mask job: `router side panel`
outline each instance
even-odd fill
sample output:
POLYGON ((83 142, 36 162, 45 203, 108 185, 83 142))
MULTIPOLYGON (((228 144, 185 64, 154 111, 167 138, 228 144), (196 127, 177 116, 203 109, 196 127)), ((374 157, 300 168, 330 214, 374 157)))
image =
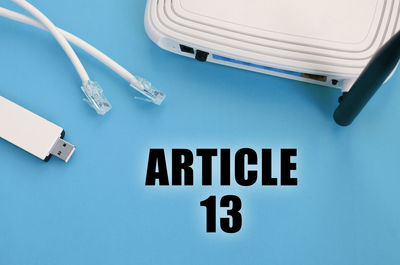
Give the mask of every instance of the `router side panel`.
MULTIPOLYGON (((212 35, 210 31, 207 32, 207 26, 194 23, 174 14, 174 4, 178 3, 182 0, 147 0, 145 23, 146 31, 150 38, 159 46, 164 49, 186 57, 195 58, 195 52, 202 51, 209 53, 207 61, 219 64, 271 75, 283 77, 316 84, 346 89, 358 76, 370 59, 367 58, 356 68, 332 66, 327 65, 325 60, 321 57, 320 62, 310 61, 300 61, 293 59, 295 56, 285 58, 277 56, 278 52, 283 53, 282 49, 275 51, 275 56, 267 55, 255 52, 244 48, 236 47, 232 44, 237 40, 228 40, 228 37, 223 38, 220 34, 212 35), (190 53, 182 49, 181 44, 188 49, 190 53), (225 44, 218 41, 223 39, 225 40, 225 44), (321 76, 326 79, 321 82, 321 76), (228 60, 220 60, 221 57, 228 60), (309 78, 304 78, 303 74, 309 78)), ((384 42, 383 37, 392 35, 400 26, 399 16, 400 10, 400 0, 395 0, 391 1, 387 0, 378 2, 389 4, 389 8, 383 10, 385 15, 379 19, 386 22, 385 30, 377 32, 377 36, 382 39, 382 45, 384 42)), ((350 63, 361 62, 353 59, 349 61, 350 63)), ((310 57, 305 54, 300 54, 306 59, 310 57)), ((284 51, 286 55, 294 53, 284 51)), ((345 62, 341 59, 335 58, 335 60, 345 62)), ((251 47, 248 43, 245 47, 251 47)))
MULTIPOLYGON (((319 40, 315 39, 304 39, 308 44, 293 43, 289 44, 286 40, 276 40, 269 38, 274 34, 270 32, 266 33, 269 40, 254 37, 253 34, 248 33, 251 29, 247 30, 245 35, 234 32, 227 32, 226 27, 220 27, 221 22, 215 21, 211 24, 198 22, 197 24, 190 20, 184 20, 177 11, 178 7, 171 6, 171 1, 165 1, 164 5, 159 13, 159 19, 167 26, 176 31, 186 35, 194 34, 198 38, 208 40, 213 37, 213 43, 219 42, 223 45, 230 45, 241 50, 248 50, 258 55, 253 58, 259 58, 265 55, 273 55, 277 57, 294 59, 291 65, 301 64, 297 67, 304 67, 302 62, 310 62, 319 63, 322 71, 326 70, 330 66, 337 68, 339 72, 343 72, 360 73, 373 55, 381 46, 386 36, 390 38, 392 34, 387 29, 389 24, 394 22, 399 9, 398 8, 399 1, 378 1, 381 6, 381 10, 376 14, 373 26, 376 20, 380 21, 379 28, 375 28, 371 27, 371 33, 374 37, 371 43, 365 41, 361 42, 369 45, 367 49, 363 51, 351 51, 340 50, 337 42, 331 42, 324 48, 315 46, 319 40), (239 42, 240 38, 243 41, 239 42)), ((173 4, 184 0, 173 0, 173 4)), ((191 3, 196 0, 185 0, 191 3)), ((346 25, 347 28, 352 28, 352 25, 346 25)), ((295 2, 292 0, 284 0, 287 2, 295 2)), ((207 17, 203 17, 203 21, 207 21, 207 17)), ((236 29, 242 25, 234 25, 236 29)), ((350 48, 349 43, 344 46, 350 48)), ((197 15, 192 13, 192 17, 197 15)), ((272 60, 280 60, 276 58, 272 60)), ((330 67, 328 71, 332 71, 330 67)))
MULTIPOLYGON (((314 61, 316 60, 309 60, 308 55, 300 53, 300 56, 304 58, 304 60, 300 61, 293 58, 294 52, 291 52, 278 50, 282 55, 277 56, 277 49, 271 50, 269 54, 262 54, 253 50, 245 49, 231 45, 236 41, 232 40, 225 40, 225 44, 217 41, 221 37, 209 34, 208 35, 201 32, 197 32, 184 27, 178 28, 168 18, 164 12, 164 6, 162 6, 162 0, 158 4, 155 2, 151 5, 152 21, 157 29, 170 39, 178 40, 182 40, 191 45, 206 51, 211 49, 217 51, 217 54, 229 55, 240 60, 248 60, 253 63, 262 64, 266 64, 273 67, 283 68, 288 70, 301 71, 305 70, 307 72, 319 71, 320 73, 346 76, 351 77, 358 75, 362 71, 362 67, 369 61, 367 60, 358 68, 348 68, 341 66, 327 65, 324 60, 314 61)), ((357 62, 351 61, 349 63, 355 63, 357 62)))
MULTIPOLYGON (((342 82, 340 81, 334 85, 332 84, 332 80, 340 80, 342 77, 328 77, 327 81, 323 82, 307 78, 303 78, 300 76, 296 76, 279 72, 256 68, 243 65, 239 65, 225 61, 217 60, 212 57, 213 54, 216 54, 216 51, 210 50, 210 55, 207 60, 209 62, 241 69, 260 73, 294 80, 301 81, 324 86, 328 86, 337 88, 341 88, 342 82)), ((182 52, 180 48, 180 44, 187 45, 191 45, 183 41, 179 41, 171 39, 157 30, 152 21, 150 12, 146 12, 145 19, 145 26, 146 32, 152 41, 162 48, 171 52, 190 58, 195 59, 195 54, 191 54, 182 52)), ((150 8, 149 1, 146 8, 150 8)))

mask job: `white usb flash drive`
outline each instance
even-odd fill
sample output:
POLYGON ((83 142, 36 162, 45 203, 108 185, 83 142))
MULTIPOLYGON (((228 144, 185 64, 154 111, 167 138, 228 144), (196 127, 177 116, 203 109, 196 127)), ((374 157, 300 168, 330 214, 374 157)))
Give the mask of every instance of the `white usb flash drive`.
POLYGON ((53 154, 67 163, 75 151, 75 146, 63 140, 64 134, 64 130, 60 127, 18 105, 0 96, 0 137, 39 158, 47 162, 53 154))

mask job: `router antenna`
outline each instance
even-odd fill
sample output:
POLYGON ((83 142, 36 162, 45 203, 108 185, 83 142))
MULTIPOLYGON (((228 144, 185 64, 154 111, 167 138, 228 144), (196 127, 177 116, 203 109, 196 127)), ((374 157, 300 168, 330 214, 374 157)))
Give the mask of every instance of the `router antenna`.
POLYGON ((399 32, 391 38, 373 57, 358 79, 354 84, 348 93, 344 96, 342 101, 334 114, 334 118, 337 124, 343 126, 347 126, 351 124, 369 101, 388 78, 391 75, 398 64, 400 59, 400 32, 399 32))

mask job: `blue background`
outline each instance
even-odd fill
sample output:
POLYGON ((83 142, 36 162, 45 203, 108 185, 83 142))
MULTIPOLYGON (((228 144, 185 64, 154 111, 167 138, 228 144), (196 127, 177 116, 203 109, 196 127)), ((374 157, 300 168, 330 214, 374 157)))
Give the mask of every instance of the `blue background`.
MULTIPOLYGON (((124 81, 83 52, 79 54, 91 77, 101 84, 114 107, 106 117, 99 117, 81 100, 80 81, 68 59, 49 34, 18 23, 0 19, 0 91, 1 95, 64 127, 67 133, 66 139, 77 146, 77 152, 68 165, 54 158, 46 164, 2 140, 0 146, 0 265, 61 264, 359 264, 400 264, 400 196, 399 192, 400 78, 399 72, 374 98, 354 124, 348 128, 339 128, 331 119, 340 93, 336 90, 210 64, 204 64, 160 50, 146 36, 143 25, 145 1, 77 1, 32 1, 59 26, 81 37, 115 59, 132 72, 146 77, 167 94, 166 102, 160 107, 134 100, 135 93, 124 81), (149 148, 170 148, 178 147, 188 148, 227 147, 236 150, 243 147, 274 149, 274 175, 279 177, 279 149, 285 147, 298 148, 298 169, 294 175, 299 178, 299 187, 262 187, 259 183, 253 187, 201 187, 199 180, 201 173, 200 162, 196 160, 196 187, 150 188, 144 186, 149 148), (235 194, 242 198, 244 222, 242 231, 234 235, 205 233, 205 211, 198 203, 211 195, 220 195, 235 194)), ((2 6, 20 10, 8 1, 1 1, 2 6)), ((218 166, 214 174, 218 182, 218 166)))

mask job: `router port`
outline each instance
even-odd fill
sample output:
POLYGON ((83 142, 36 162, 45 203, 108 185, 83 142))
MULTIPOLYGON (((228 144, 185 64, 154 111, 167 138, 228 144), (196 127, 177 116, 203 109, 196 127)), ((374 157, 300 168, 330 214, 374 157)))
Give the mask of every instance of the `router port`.
POLYGON ((180 48, 181 52, 186 53, 193 54, 195 53, 193 48, 183 45, 180 45, 180 48))

